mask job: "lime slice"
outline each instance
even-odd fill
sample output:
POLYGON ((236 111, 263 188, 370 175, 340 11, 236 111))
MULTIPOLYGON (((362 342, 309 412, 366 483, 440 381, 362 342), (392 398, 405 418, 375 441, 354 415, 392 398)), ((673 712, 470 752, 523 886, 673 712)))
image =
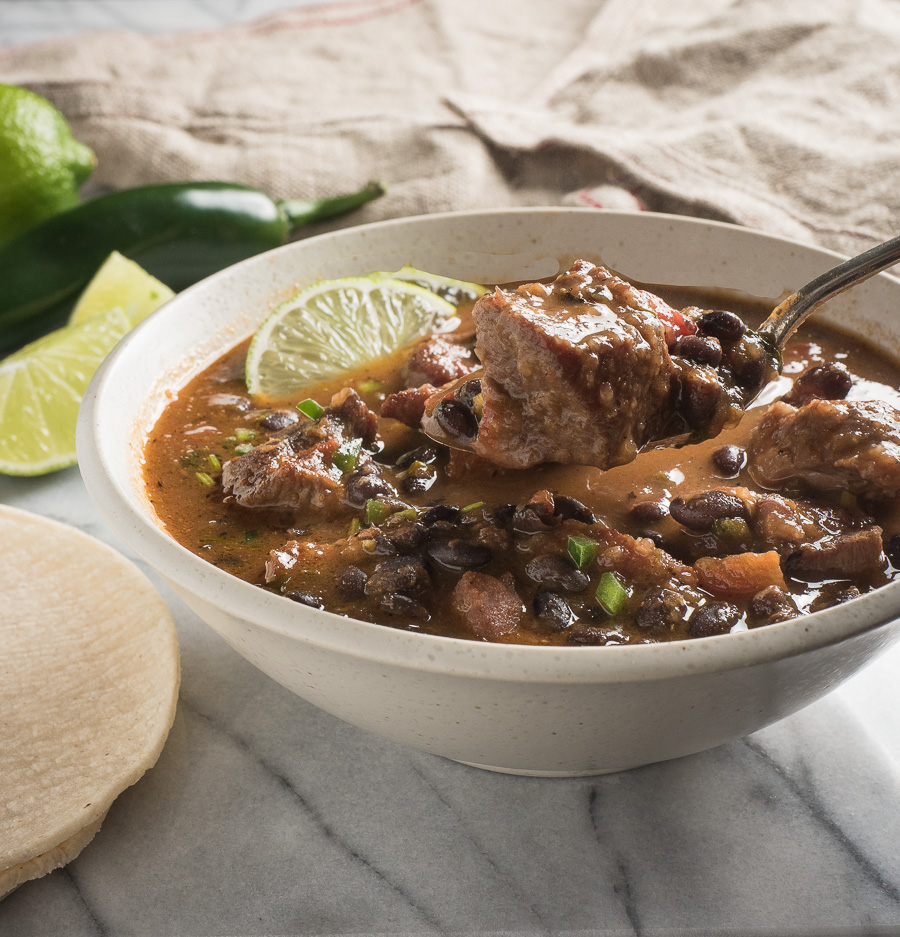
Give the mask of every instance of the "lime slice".
POLYGON ((245 374, 249 393, 274 398, 286 397, 307 387, 395 351, 417 338, 435 331, 443 321, 455 316, 455 307, 429 290, 382 273, 365 276, 323 281, 303 289, 274 310, 256 333, 249 348, 245 374))
POLYGON ((69 319, 70 324, 82 322, 101 312, 117 307, 123 310, 133 326, 175 295, 170 288, 148 273, 135 262, 114 251, 107 258, 82 293, 69 319))
POLYGON ((389 275, 394 278, 414 283, 432 291, 457 306, 464 301, 474 301, 487 292, 487 287, 478 284, 445 277, 419 270, 411 266, 405 266, 398 271, 389 275))
POLYGON ((0 472, 13 475, 41 475, 76 463, 75 426, 80 402, 91 377, 108 352, 131 327, 131 322, 120 309, 110 309, 85 321, 50 333, 0 361, 0 472))

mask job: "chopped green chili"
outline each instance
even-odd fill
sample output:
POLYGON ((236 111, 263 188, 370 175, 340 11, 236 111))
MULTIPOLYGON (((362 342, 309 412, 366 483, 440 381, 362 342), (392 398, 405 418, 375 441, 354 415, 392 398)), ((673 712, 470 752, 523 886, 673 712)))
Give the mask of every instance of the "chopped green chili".
POLYGON ((241 455, 245 454, 251 451, 255 448, 251 443, 247 442, 239 445, 235 446, 234 450, 236 454, 241 455))
POLYGON ((353 518, 350 523, 348 533, 348 537, 353 537, 359 532, 360 528, 360 522, 358 518, 353 518))
POLYGON ((244 443, 248 442, 256 438, 257 433, 254 430, 247 428, 240 427, 235 430, 235 438, 237 442, 244 443))
POLYGON ((190 469, 200 469, 207 466, 208 458, 210 454, 208 449, 196 449, 188 452, 180 457, 180 464, 184 467, 190 469))
POLYGON ((401 518, 410 519, 416 519, 418 516, 418 511, 414 508, 409 508, 402 511, 398 512, 393 516, 401 518))
POLYGON ((207 461, 210 468, 213 472, 219 472, 221 469, 221 465, 220 461, 216 455, 211 452, 207 457, 207 461))
POLYGON ((589 538, 580 536, 569 536, 567 548, 568 554, 578 569, 583 569, 590 564, 596 555, 597 543, 589 538))
POLYGON ((363 393, 368 393, 380 390, 382 386, 381 381, 374 379, 367 379, 359 384, 358 390, 363 393))
POLYGON ((195 472, 195 477, 199 483, 205 487, 215 487, 215 482, 209 474, 204 472, 195 472))
POLYGON ((416 460, 409 465, 406 475, 416 478, 427 478, 431 476, 434 471, 430 465, 424 461, 416 460))
POLYGON ((734 541, 749 540, 751 536, 750 528, 746 520, 742 518, 716 518, 713 523, 712 530, 715 536, 725 539, 734 541))
POLYGON ((317 420, 324 413, 324 409, 318 402, 311 398, 307 398, 296 405, 298 410, 313 420, 317 420))
POLYGON ((351 471, 356 465, 362 445, 362 438, 358 438, 342 443, 332 455, 332 464, 340 470, 342 474, 346 474, 351 471))
POLYGON ((851 509, 857 507, 858 501, 857 496, 851 492, 843 489, 840 494, 840 506, 846 508, 851 509))
POLYGON ((628 592, 612 572, 605 572, 601 577, 596 590, 596 598, 605 611, 610 615, 614 615, 621 611, 628 597, 628 592))
POLYGON ((370 499, 366 501, 365 510, 366 521, 373 526, 378 526, 385 520, 389 513, 387 505, 376 499, 370 499))
POLYGON ((463 507, 461 510, 463 514, 467 514, 475 511, 484 506, 484 501, 478 501, 463 507))

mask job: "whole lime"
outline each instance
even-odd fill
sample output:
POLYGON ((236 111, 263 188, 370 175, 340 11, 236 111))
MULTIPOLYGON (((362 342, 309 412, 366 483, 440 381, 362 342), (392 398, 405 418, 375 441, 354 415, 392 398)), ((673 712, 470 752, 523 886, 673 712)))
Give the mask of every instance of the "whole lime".
POLYGON ((94 154, 87 146, 75 140, 63 115, 47 99, 18 86, 0 84, 0 245, 46 218, 78 203, 78 189, 90 174, 96 162, 94 154))

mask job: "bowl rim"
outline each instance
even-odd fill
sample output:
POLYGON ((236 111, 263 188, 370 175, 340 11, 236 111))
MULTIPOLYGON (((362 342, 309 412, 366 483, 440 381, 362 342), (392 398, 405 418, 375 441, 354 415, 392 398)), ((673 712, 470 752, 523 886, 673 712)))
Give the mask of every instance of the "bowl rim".
MULTIPOLYGON (((139 346, 151 323, 173 318, 198 295, 270 261, 272 255, 292 254, 329 239, 350 240, 392 227, 440 224, 443 220, 511 215, 588 214, 657 221, 676 225, 724 228, 839 260, 845 255, 791 239, 724 222, 655 212, 638 213, 578 207, 520 207, 447 212, 392 219, 338 230, 295 241, 232 265, 182 291, 126 336, 101 365, 88 387, 78 418, 77 443, 79 467, 90 497, 116 534, 177 590, 223 613, 287 638, 384 665, 443 674, 520 683, 609 683, 664 680, 706 673, 740 669, 800 655, 889 625, 900 613, 900 579, 844 604, 765 627, 710 637, 635 645, 560 647, 484 642, 398 629, 296 604, 219 569, 181 545, 128 499, 129 481, 115 477, 106 454, 115 441, 103 438, 103 411, 115 397, 115 384, 127 374, 127 360, 139 346)), ((199 363, 183 378, 180 387, 200 371, 199 363)), ((884 272, 880 276, 900 285, 900 280, 884 272)))

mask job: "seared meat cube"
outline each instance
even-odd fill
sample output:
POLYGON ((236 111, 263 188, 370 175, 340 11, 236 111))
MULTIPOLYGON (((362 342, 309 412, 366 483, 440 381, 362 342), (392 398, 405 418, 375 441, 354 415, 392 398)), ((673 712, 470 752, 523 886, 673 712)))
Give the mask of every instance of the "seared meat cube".
POLYGON ((900 410, 880 401, 834 401, 814 399, 798 408, 779 402, 774 403, 753 432, 748 449, 748 466, 755 479, 768 488, 799 480, 817 489, 844 489, 859 495, 876 498, 890 497, 900 492, 900 410))
POLYGON ((881 529, 876 527, 842 535, 821 544, 804 544, 797 553, 789 557, 787 566, 791 574, 797 577, 814 579, 834 577, 850 578, 883 569, 885 562, 882 546, 881 529))
POLYGON ((443 385, 459 378, 479 367, 472 345, 452 342, 441 336, 432 336, 423 340, 416 345, 404 370, 407 386, 416 387, 423 384, 443 385))
MULTIPOLYGON (((288 507, 296 509, 308 508, 332 514, 343 511, 346 499, 345 472, 335 461, 335 455, 342 445, 358 440, 361 447, 371 446, 377 435, 377 418, 368 409, 353 389, 345 388, 333 397, 330 405, 318 420, 291 426, 274 434, 251 451, 225 463, 222 477, 223 489, 244 507, 288 507)), ((362 447, 358 459, 365 462, 370 458, 362 447)))
POLYGON ((486 640, 494 640, 518 628, 525 610, 509 576, 505 575, 503 579, 477 572, 467 571, 462 576, 451 594, 451 605, 464 619, 468 627, 476 637, 486 640))
POLYGON ((426 400, 437 392, 438 388, 428 382, 418 387, 405 389, 387 396, 382 405, 381 415, 401 422, 410 427, 417 428, 421 422, 425 409, 426 400))
POLYGON ((668 352, 667 331, 676 332, 675 322, 686 328, 684 320, 655 296, 636 289, 604 269, 582 261, 550 285, 528 284, 510 294, 498 288, 480 299, 473 312, 478 338, 476 350, 484 366, 482 416, 472 450, 503 467, 524 468, 546 461, 610 467, 632 461, 640 447, 657 433, 671 415, 673 404, 673 365, 668 352))
MULTIPOLYGON (((687 500, 675 499, 670 506, 672 517, 692 532, 714 532, 717 538, 716 551, 728 550, 746 556, 748 549, 765 556, 776 553, 792 574, 803 576, 830 572, 836 575, 856 576, 883 568, 882 531, 861 510, 812 504, 771 493, 758 493, 743 487, 723 488, 700 493, 687 500)), ((687 550, 693 545, 703 551, 709 548, 703 540, 687 540, 687 550)))

